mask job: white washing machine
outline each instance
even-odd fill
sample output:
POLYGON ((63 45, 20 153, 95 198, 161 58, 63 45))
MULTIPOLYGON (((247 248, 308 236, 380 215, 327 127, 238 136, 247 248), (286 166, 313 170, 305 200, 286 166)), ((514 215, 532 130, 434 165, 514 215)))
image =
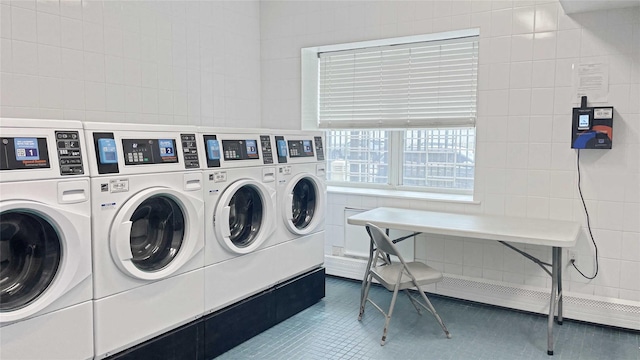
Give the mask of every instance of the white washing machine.
POLYGON ((210 128, 199 128, 199 140, 204 146, 206 156, 202 157, 202 165, 204 169, 205 195, 205 313, 212 312, 272 286, 276 283, 273 271, 273 254, 268 248, 275 231, 276 209, 275 165, 272 150, 272 137, 267 133, 253 133, 238 129, 210 128))
POLYGON ((67 121, 17 119, 0 119, 0 257, 0 359, 87 359, 93 357, 93 324, 92 303, 90 198, 86 151, 80 122, 67 121))
POLYGON ((279 241, 276 265, 276 272, 281 280, 286 280, 314 268, 321 266, 324 260, 324 229, 326 209, 325 160, 324 155, 323 132, 314 132, 274 131, 274 137, 276 149, 278 166, 277 171, 277 199, 278 218, 275 238, 279 241))
POLYGON ((182 126, 88 123, 84 124, 90 162, 93 222, 94 328, 95 356, 101 359, 200 317, 203 312, 204 252, 203 217, 204 209, 202 172, 199 167, 195 128, 182 126))

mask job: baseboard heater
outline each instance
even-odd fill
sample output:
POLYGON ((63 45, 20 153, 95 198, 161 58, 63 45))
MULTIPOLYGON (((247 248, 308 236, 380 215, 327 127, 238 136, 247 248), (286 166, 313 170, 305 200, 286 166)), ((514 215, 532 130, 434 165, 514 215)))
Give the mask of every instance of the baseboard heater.
POLYGON ((131 348, 114 355, 107 359, 118 360, 158 359, 169 360, 201 360, 214 358, 316 303, 325 296, 325 268, 318 268, 273 287, 181 327, 170 331, 131 348))
MULTIPOLYGON (((530 286, 510 284, 481 279, 445 274, 443 281, 428 289, 428 292, 452 297, 536 313, 548 314, 550 290, 530 286)), ((564 292, 564 318, 636 330, 640 330, 640 307, 636 302, 564 292)), ((345 257, 325 255, 325 265, 327 274, 358 280, 362 280, 365 271, 367 260, 345 257)))

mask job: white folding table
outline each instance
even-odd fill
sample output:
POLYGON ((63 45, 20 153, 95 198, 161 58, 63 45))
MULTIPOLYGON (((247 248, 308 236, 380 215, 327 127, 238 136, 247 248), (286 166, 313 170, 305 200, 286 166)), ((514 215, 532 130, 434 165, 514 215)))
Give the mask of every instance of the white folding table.
MULTIPOLYGON (((552 277, 552 285, 550 297, 550 306, 548 318, 548 355, 553 355, 553 331, 554 317, 557 309, 557 322, 562 325, 562 273, 561 269, 562 255, 562 248, 574 246, 580 233, 580 225, 574 222, 539 219, 436 212, 428 211, 396 208, 380 207, 357 214, 348 218, 347 223, 355 225, 363 225, 370 223, 382 228, 411 231, 413 234, 394 240, 394 243, 421 233, 456 236, 473 239, 482 239, 498 241, 533 261, 544 269, 552 277), (514 243, 547 246, 552 247, 552 264, 546 263, 509 244, 514 243), (547 267, 551 268, 550 272, 547 267)), ((373 252, 373 244, 371 241, 369 261, 371 261, 373 252)))

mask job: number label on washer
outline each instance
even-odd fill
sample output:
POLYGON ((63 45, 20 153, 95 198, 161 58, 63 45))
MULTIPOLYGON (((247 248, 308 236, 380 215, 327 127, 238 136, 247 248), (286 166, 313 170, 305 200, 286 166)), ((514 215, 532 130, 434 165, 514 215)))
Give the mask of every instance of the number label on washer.
POLYGON ((128 192, 129 190, 129 183, 128 179, 116 179, 110 181, 110 193, 128 192))

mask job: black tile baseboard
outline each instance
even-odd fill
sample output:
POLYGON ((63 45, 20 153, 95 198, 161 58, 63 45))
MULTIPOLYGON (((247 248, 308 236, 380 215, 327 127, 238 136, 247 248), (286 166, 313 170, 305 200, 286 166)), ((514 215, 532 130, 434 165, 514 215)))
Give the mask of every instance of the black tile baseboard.
POLYGON ((313 305, 325 296, 325 268, 318 268, 211 314, 158 336, 138 345, 111 356, 107 360, 199 360, 212 359, 313 305))

